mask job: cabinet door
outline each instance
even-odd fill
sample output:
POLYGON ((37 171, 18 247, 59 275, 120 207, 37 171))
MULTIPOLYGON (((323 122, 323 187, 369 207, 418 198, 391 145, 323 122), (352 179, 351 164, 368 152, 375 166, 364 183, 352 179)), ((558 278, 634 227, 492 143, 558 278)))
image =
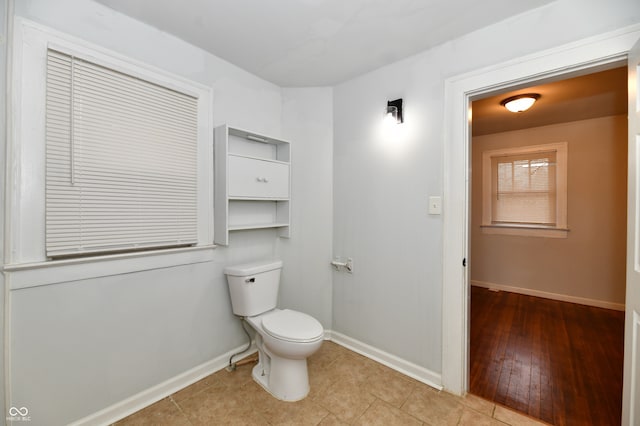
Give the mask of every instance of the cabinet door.
POLYGON ((228 181, 229 197, 256 198, 289 198, 289 165, 285 163, 281 163, 238 156, 229 155, 229 175, 228 181))

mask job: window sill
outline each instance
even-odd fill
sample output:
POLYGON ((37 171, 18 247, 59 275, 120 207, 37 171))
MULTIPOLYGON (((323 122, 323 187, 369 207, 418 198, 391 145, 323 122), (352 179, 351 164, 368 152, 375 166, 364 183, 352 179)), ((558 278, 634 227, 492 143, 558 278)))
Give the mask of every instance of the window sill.
POLYGON ((528 225, 519 225, 511 224, 509 225, 481 225, 482 234, 520 236, 542 237, 546 238, 568 238, 569 228, 559 228, 542 226, 528 225))
POLYGON ((213 260, 213 250, 215 245, 157 250, 69 259, 32 263, 8 265, 4 265, 3 272, 10 274, 10 289, 14 290, 108 276, 151 270, 190 264, 207 262, 213 260))

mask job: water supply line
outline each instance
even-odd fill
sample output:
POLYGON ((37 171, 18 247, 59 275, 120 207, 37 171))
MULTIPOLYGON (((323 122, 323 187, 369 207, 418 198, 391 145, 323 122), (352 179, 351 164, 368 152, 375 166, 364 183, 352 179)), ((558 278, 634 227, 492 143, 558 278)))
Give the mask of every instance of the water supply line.
POLYGON ((238 355, 242 354, 247 351, 251 348, 252 339, 251 336, 245 326, 246 320, 245 322, 245 317, 240 317, 242 328, 245 333, 249 339, 249 341, 247 347, 241 351, 236 353, 232 355, 231 356, 229 360, 229 364, 226 369, 228 370, 226 371, 235 371, 238 364, 232 362, 233 358, 238 355))

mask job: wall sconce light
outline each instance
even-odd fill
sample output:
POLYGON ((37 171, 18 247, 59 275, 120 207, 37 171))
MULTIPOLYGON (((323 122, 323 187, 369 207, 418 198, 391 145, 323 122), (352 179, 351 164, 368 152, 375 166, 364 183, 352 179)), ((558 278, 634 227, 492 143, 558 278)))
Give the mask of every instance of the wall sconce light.
POLYGON ((403 123, 403 102, 402 98, 387 102, 387 106, 385 112, 385 121, 390 123, 397 124, 403 123))
POLYGON ((528 94, 522 94, 510 97, 503 100, 499 103, 503 106, 508 110, 515 113, 523 112, 529 109, 542 95, 534 93, 530 93, 528 94))

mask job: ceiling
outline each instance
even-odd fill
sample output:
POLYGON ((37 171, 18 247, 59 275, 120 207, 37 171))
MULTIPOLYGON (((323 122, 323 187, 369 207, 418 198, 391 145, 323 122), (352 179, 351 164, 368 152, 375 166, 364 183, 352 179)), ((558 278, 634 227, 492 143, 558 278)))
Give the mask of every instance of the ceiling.
POLYGON ((281 0, 273 1, 255 0, 96 0, 109 7, 178 37, 275 84, 286 87, 331 86, 510 17, 551 2, 552 0, 281 0))
MULTIPOLYGON (((392 0, 226 0, 96 0, 106 6, 174 35, 254 74, 283 87, 331 86, 507 18, 548 3, 553 0, 392 0)), ((610 115, 625 114, 627 107, 626 69, 622 67, 582 76, 502 93, 473 102, 473 135, 481 135, 610 115), (527 92, 540 93, 541 97, 529 111, 517 114, 508 112, 499 102, 506 97, 527 92)))
POLYGON ((626 114, 628 105, 627 96, 627 71, 626 66, 581 76, 506 92, 472 102, 472 132, 474 136, 560 123, 613 115, 626 114), (522 93, 538 93, 542 97, 527 111, 518 114, 510 112, 499 103, 504 99, 522 93))

